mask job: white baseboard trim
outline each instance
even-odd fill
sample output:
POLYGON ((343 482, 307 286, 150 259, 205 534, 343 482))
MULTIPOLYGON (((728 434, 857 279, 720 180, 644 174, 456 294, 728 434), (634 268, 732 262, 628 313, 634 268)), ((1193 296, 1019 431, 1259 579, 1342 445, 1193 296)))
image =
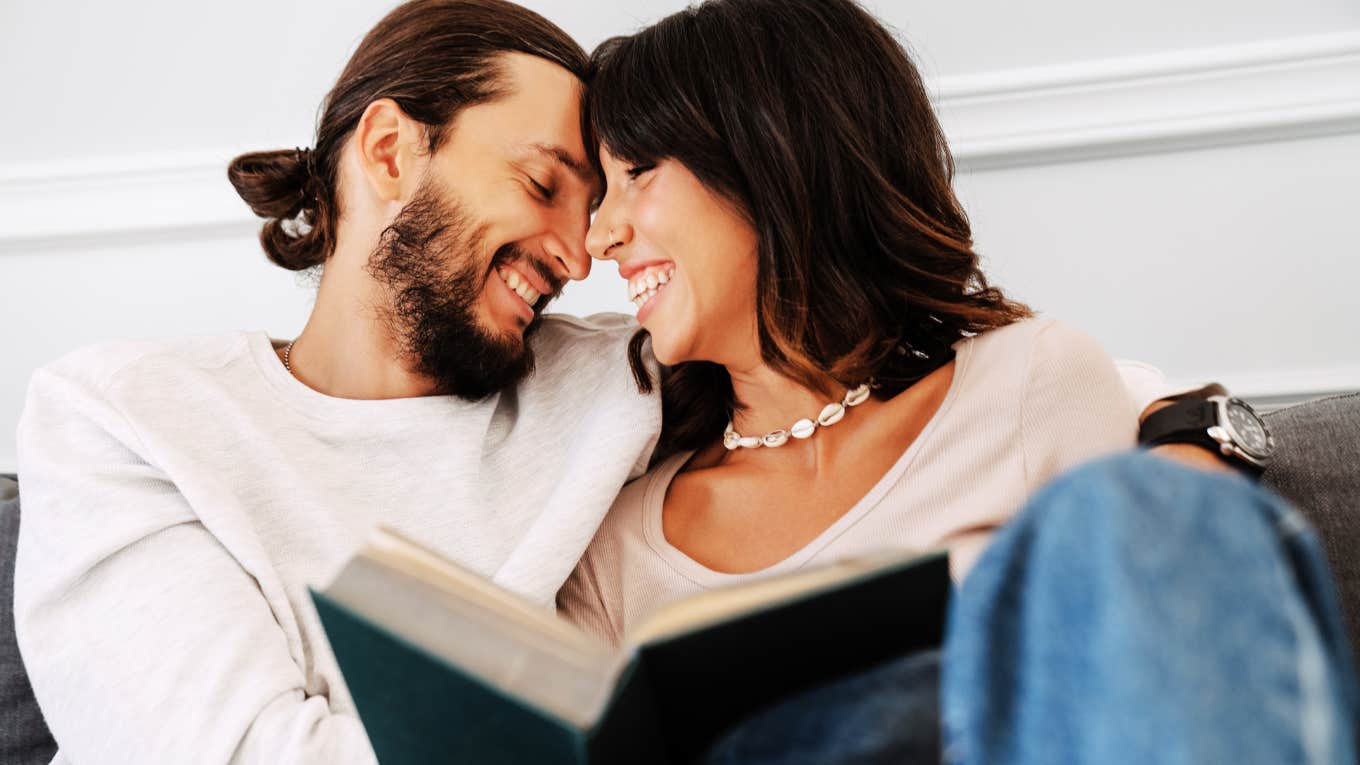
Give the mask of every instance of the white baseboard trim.
MULTIPOLYGON (((1332 34, 942 78, 933 84, 937 106, 960 170, 971 171, 1360 131, 1360 29, 1332 34)), ((77 245, 241 234, 255 231, 259 224, 225 179, 225 167, 237 148, 196 152, 115 157, 0 167, 0 253, 77 245)))
POLYGON ((1306 401, 1329 396, 1360 391, 1360 365, 1342 365, 1329 368, 1284 370, 1272 372, 1214 373, 1174 380, 1173 384, 1193 385, 1206 380, 1220 381, 1234 395, 1244 399, 1256 406, 1268 410, 1281 408, 1306 401))

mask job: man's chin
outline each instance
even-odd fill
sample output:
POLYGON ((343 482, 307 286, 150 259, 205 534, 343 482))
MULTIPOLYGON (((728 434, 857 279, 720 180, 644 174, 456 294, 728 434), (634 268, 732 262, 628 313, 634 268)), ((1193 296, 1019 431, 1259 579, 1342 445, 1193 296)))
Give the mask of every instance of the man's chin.
POLYGON ((426 359, 426 373, 433 378, 440 393, 475 401, 516 386, 532 373, 534 366, 534 356, 522 339, 517 339, 513 348, 503 344, 493 350, 485 347, 470 355, 457 354, 457 358, 426 359))
POLYGON ((522 344, 537 331, 543 320, 542 305, 535 307, 533 318, 527 321, 522 315, 516 315, 492 318, 485 315, 480 319, 480 326, 487 335, 496 337, 508 344, 513 341, 522 344))

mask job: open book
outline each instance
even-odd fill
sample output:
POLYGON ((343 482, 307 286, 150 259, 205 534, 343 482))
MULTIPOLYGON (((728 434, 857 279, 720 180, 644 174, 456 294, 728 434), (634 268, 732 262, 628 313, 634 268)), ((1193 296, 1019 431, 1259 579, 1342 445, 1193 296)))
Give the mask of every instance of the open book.
POLYGON ((724 730, 760 708, 803 690, 915 651, 940 645, 950 584, 945 554, 885 553, 697 594, 662 607, 631 630, 617 651, 563 619, 386 530, 380 530, 324 591, 311 592, 330 642, 380 762, 505 763, 686 763, 704 751, 724 730))

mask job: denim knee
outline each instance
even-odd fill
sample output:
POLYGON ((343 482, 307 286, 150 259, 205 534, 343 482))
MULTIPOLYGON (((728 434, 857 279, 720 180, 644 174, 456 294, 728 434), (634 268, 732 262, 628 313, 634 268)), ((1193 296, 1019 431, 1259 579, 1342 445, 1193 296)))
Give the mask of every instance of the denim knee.
POLYGON ((1147 762, 1269 761, 1330 762, 1349 753, 1355 686, 1335 598, 1315 538, 1295 510, 1243 477, 1193 470, 1143 452, 1107 458, 1078 468, 1050 483, 1001 531, 960 588, 951 606, 943 686, 947 749, 951 761, 1147 762))
POLYGON ((1191 545, 1202 554, 1224 555, 1231 560, 1242 554, 1253 556, 1278 547, 1279 535, 1311 534, 1299 513, 1243 476, 1193 469, 1139 450, 1098 460, 1064 473, 1039 491, 1014 520, 1005 533, 1033 536, 1039 547, 1061 546, 1065 557, 1098 556, 1107 563, 1131 557, 1141 560, 1171 553, 1176 546, 1191 545))

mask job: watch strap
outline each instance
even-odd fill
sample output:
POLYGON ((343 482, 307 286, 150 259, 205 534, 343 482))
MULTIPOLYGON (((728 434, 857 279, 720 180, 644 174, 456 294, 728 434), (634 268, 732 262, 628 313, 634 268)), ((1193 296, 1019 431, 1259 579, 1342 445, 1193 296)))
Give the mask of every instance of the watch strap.
POLYGON ((1139 443, 1149 447, 1172 443, 1190 443, 1203 446, 1218 452, 1218 444, 1207 432, 1209 428, 1218 424, 1218 411, 1216 402, 1202 399, 1188 399, 1176 402, 1153 413, 1144 420, 1139 432, 1139 443))

